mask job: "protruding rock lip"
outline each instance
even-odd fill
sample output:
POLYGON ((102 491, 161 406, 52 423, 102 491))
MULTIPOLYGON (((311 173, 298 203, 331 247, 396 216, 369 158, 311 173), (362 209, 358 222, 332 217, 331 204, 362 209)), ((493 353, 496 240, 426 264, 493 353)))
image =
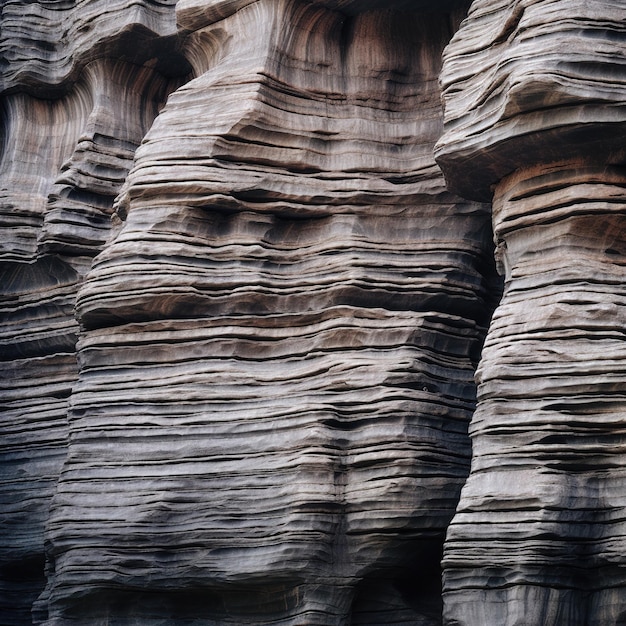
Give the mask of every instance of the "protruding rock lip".
POLYGON ((623 61, 624 9, 619 3, 557 3, 549 8, 541 2, 493 2, 489 0, 474 0, 467 17, 444 51, 442 70, 439 77, 444 105, 444 131, 435 148, 435 157, 445 176, 450 190, 472 200, 489 201, 495 184, 508 175, 520 169, 567 160, 580 160, 588 163, 625 164, 626 102, 623 89, 626 66, 623 61))
POLYGON ((86 45, 74 51, 68 50, 64 57, 61 47, 49 58, 33 58, 21 63, 7 63, 4 75, 0 75, 0 93, 8 93, 20 91, 47 98, 55 98, 65 95, 78 80, 85 67, 95 60, 102 58, 120 59, 139 66, 145 66, 169 78, 183 76, 189 73, 191 69, 189 63, 182 53, 180 37, 174 32, 163 34, 156 32, 144 24, 131 22, 127 24, 121 24, 117 31, 113 26, 104 27, 99 31, 95 31, 92 37, 91 45, 86 45))
POLYGON ((253 4, 259 0, 179 0, 176 4, 176 19, 179 30, 190 32, 217 22, 227 18, 249 5, 253 4))
POLYGON ((622 140, 626 133, 626 122, 589 120, 585 123, 584 118, 593 112, 582 106, 578 111, 577 119, 567 123, 567 111, 564 111, 563 124, 554 123, 544 128, 532 128, 532 118, 539 119, 541 112, 521 117, 516 126, 520 128, 526 126, 524 131, 509 133, 503 121, 498 134, 498 126, 483 135, 471 136, 464 141, 451 140, 449 144, 445 134, 435 148, 435 159, 444 174, 448 189, 454 193, 471 200, 490 203, 495 185, 505 177, 522 168, 531 167, 539 162, 548 164, 562 161, 565 156, 585 162, 601 162, 615 166, 626 166, 626 149, 622 140))

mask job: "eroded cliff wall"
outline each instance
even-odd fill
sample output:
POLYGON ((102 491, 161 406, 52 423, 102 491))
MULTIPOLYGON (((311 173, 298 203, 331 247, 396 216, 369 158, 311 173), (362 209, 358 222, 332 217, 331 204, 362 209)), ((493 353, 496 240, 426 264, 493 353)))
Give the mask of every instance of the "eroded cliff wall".
POLYGON ((69 397, 78 372, 76 341, 79 331, 73 311, 77 290, 92 259, 108 236, 112 204, 132 162, 134 152, 167 95, 171 78, 189 71, 189 64, 177 55, 170 38, 176 32, 172 5, 168 11, 158 5, 129 8, 124 2, 7 2, 2 4, 0 31, 2 150, 0 165, 0 211, 2 227, 0 242, 2 425, 2 537, 0 541, 0 621, 5 624, 32 623, 31 609, 44 584, 44 527, 49 515, 49 504, 67 452, 69 397))
POLYGON ((443 126, 438 80, 442 50, 463 15, 463 7, 376 3, 264 1, 251 2, 5 4, 3 12, 5 145, 3 154, 6 296, 7 469, 5 496, 11 506, 5 556, 5 614, 16 621, 39 623, 215 623, 248 624, 440 623, 440 566, 442 540, 469 468, 468 422, 474 407, 473 375, 495 297, 488 206, 450 195, 431 152, 443 126))
POLYGON ((624 6, 616 2, 561 0, 477 1, 461 2, 350 0, 29 1, 7 0, 2 7, 0 37, 2 148, 0 167, 2 358, 2 525, 0 545, 0 622, 8 624, 285 624, 620 624, 624 619, 622 504, 624 173, 624 6), (502 291, 494 270, 493 217, 497 260, 507 284, 478 365, 489 320, 502 291))
POLYGON ((623 2, 495 1, 475 0, 465 22, 446 51, 442 75, 446 113, 445 131, 436 152, 451 188, 467 197, 493 198, 493 223, 498 255, 506 281, 503 299, 494 315, 477 373, 478 406, 471 425, 473 456, 471 472, 449 531, 443 560, 445 612, 448 624, 595 624, 624 624, 626 619, 625 538, 626 506, 624 441, 626 412, 625 325, 626 179, 624 141, 626 126, 626 6, 623 2))

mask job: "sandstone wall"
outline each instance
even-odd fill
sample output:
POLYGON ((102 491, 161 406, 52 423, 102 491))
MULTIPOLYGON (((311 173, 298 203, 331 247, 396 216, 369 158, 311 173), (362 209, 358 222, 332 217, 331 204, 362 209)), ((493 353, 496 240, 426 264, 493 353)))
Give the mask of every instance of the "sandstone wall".
POLYGON ((357 0, 70 0, 66 2, 6 0, 0 14, 0 113, 4 132, 0 160, 0 261, 2 448, 0 571, 0 623, 14 625, 329 624, 620 624, 624 619, 622 512, 624 166, 624 6, 611 1, 535 0, 463 2, 357 0), (480 353, 502 286, 494 268, 494 242, 506 289, 480 353))
POLYGON ((445 616, 448 624, 622 624, 626 618, 624 459, 624 433, 626 374, 624 367, 626 199, 626 172, 624 168, 626 5, 618 2, 476 1, 446 52, 441 76, 446 104, 446 128, 436 150, 450 187, 468 197, 485 198, 493 194, 493 225, 498 257, 506 280, 503 298, 493 318, 477 373, 478 406, 470 427, 473 449, 472 469, 448 533, 443 563, 445 616))

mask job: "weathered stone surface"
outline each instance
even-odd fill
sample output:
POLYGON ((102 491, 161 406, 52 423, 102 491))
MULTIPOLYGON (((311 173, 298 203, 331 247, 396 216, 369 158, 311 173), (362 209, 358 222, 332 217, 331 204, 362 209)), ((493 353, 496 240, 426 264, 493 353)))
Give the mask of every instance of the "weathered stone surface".
POLYGON ((77 371, 74 345, 78 329, 72 315, 76 288, 76 273, 66 265, 48 258, 32 264, 3 262, 0 266, 2 332, 0 339, 0 395, 2 399, 2 427, 0 499, 2 514, 2 538, 0 542, 0 622, 4 624, 29 624, 31 607, 44 585, 43 534, 51 497, 64 459, 67 434, 67 403, 77 371))
POLYGON ((499 232, 506 246, 504 257, 509 282, 490 329, 478 373, 479 405, 472 421, 473 467, 448 536, 444 561, 446 598, 451 624, 518 623, 521 614, 528 623, 583 624, 621 624, 626 603, 623 573, 624 473, 623 445, 624 387, 624 304, 625 198, 623 173, 601 168, 554 168, 518 174, 500 183, 494 199, 494 218, 508 233, 499 232), (541 207, 539 216, 532 210, 541 207))
POLYGON ((469 459, 466 430, 474 399, 473 372, 492 301, 486 206, 464 202, 446 192, 431 153, 442 126, 437 81, 441 50, 460 14, 373 11, 374 5, 317 6, 293 2, 178 3, 176 20, 183 40, 174 38, 174 3, 6 3, 2 15, 4 149, 2 154, 3 296, 4 501, 8 517, 3 562, 2 613, 11 624, 30 623, 30 608, 43 586, 43 526, 48 521, 47 587, 35 605, 34 621, 52 624, 107 622, 178 623, 434 623, 440 622, 439 559, 444 530, 452 514, 469 459), (83 328, 78 363, 73 350, 79 329, 72 314, 76 292, 93 257, 105 243, 112 206, 138 146, 174 81, 191 68, 194 78, 174 94, 136 156, 136 164, 116 204, 118 229, 88 277, 76 309, 83 328), (49 518, 50 497, 60 474, 61 478, 49 518))
POLYGON ((5 1, 0 13, 0 222, 2 454, 0 565, 0 623, 54 626, 105 624, 283 624, 611 625, 625 622, 623 461, 624 371, 624 36, 626 9, 621 2, 565 0, 476 0, 459 30, 468 2, 343 0, 5 1), (490 314, 501 292, 492 267, 491 200, 496 256, 507 283, 476 372, 479 403, 467 435, 476 395, 474 376, 490 314), (445 531, 443 602, 439 565, 445 531))
POLYGON ((179 23, 194 33, 188 43, 196 77, 172 94, 142 144, 116 207, 123 224, 95 262, 78 297, 77 316, 84 330, 79 345, 80 376, 72 396, 69 451, 49 522, 51 573, 41 620, 52 625, 103 616, 118 624, 136 610, 144 623, 167 622, 237 624, 440 623, 439 564, 441 542, 467 471, 469 451, 466 427, 474 405, 473 372, 491 305, 489 219, 485 206, 460 201, 446 191, 431 152, 442 126, 437 78, 441 51, 449 35, 449 17, 406 12, 367 12, 354 17, 299 2, 257 2, 236 8, 179 6, 179 23))
MULTIPOLYGON (((74 348, 79 329, 73 313, 77 289, 92 258, 107 238, 113 201, 131 164, 134 153, 168 92, 171 79, 158 71, 164 64, 135 65, 146 46, 128 56, 129 29, 136 44, 150 37, 138 33, 138 11, 122 3, 7 2, 3 3, 0 26, 2 149, 0 157, 0 221, 4 227, 0 243, 0 341, 2 417, 2 479, 0 486, 3 518, 0 554, 0 623, 11 625, 31 623, 31 606, 44 587, 44 531, 49 505, 66 453, 68 429, 67 416, 68 402, 78 369, 74 348)), ((189 71, 189 64, 180 62, 179 73, 189 71)), ((173 5, 168 20, 174 25, 173 5)), ((159 50, 172 49, 171 42, 159 50)))
POLYGON ((93 60, 107 57, 114 58, 138 65, 151 67, 166 75, 180 75, 180 66, 186 63, 177 52, 177 32, 175 20, 175 0, 138 0, 131 2, 127 0, 41 0, 37 2, 26 0, 4 0, 1 11, 2 29, 0 36, 0 57, 2 61, 1 91, 28 90, 39 95, 50 95, 62 93, 79 78, 82 68, 93 60))
POLYGON ((606 625, 623 623, 626 618, 624 460, 624 430, 626 375, 624 364, 626 202, 624 158, 626 79, 624 59, 626 5, 612 2, 475 2, 468 18, 447 50, 442 74, 447 125, 436 150, 450 186, 470 197, 493 197, 493 224, 499 259, 506 281, 503 299, 493 318, 477 373, 478 405, 470 430, 473 443, 472 469, 448 532, 443 562, 446 623, 457 625, 512 624, 606 625))
POLYGON ((624 3, 605 0, 474 0, 462 30, 458 31, 444 55, 445 69, 441 77, 446 114, 446 131, 436 149, 438 162, 444 170, 449 188, 466 197, 490 201, 495 183, 518 169, 566 159, 585 159, 592 154, 603 163, 624 165, 626 157, 623 141, 626 117, 624 91, 626 68, 624 45, 626 10, 624 3))

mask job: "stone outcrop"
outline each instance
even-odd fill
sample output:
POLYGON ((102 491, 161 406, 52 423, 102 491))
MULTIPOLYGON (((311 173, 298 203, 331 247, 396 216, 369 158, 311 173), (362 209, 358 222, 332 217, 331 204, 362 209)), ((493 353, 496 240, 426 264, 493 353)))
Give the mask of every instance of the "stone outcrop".
POLYGON ((191 70, 188 62, 175 54, 173 4, 167 12, 154 5, 128 7, 126 2, 24 2, 7 0, 2 6, 0 33, 2 148, 0 164, 0 219, 4 230, 0 239, 0 275, 2 330, 0 338, 2 417, 2 479, 0 486, 3 520, 0 544, 0 623, 11 625, 32 623, 31 608, 44 586, 44 526, 49 515, 49 506, 67 451, 69 397, 78 372, 75 346, 79 329, 73 313, 77 289, 88 266, 108 236, 113 202, 133 160, 134 152, 177 79, 191 70))
POLYGON ((623 530, 624 302, 624 49, 626 10, 620 2, 565 0, 473 1, 389 0, 67 0, 6 0, 0 13, 0 216, 2 456, 0 556, 0 624, 58 626, 103 624, 406 625, 621 624, 626 618, 623 530))
POLYGON ((76 313, 84 331, 79 344, 80 377, 71 397, 69 453, 53 504, 48 531, 50 565, 46 625, 106 614, 113 624, 125 619, 132 604, 148 620, 196 619, 218 624, 438 623, 440 614, 438 585, 441 542, 467 471, 469 452, 466 430, 474 399, 473 372, 489 313, 490 235, 487 208, 449 195, 431 152, 441 128, 438 76, 440 54, 449 35, 448 16, 374 10, 349 17, 321 6, 290 2, 254 2, 229 15, 201 12, 192 3, 178 6, 178 24, 192 32, 188 42, 195 77, 171 95, 143 142, 116 206, 121 225, 94 263, 78 296, 76 313))
POLYGON ((450 186, 468 197, 486 198, 493 192, 493 223, 498 255, 506 281, 503 299, 495 313, 477 372, 478 404, 471 426, 473 466, 448 534, 443 562, 445 615, 448 624, 529 624, 596 625, 621 624, 626 619, 624 457, 623 451, 626 372, 624 365, 626 202, 626 171, 624 167, 626 5, 610 2, 476 2, 446 52, 442 76, 446 106, 446 129, 436 151, 450 186))
POLYGON ((4 562, 31 565, 27 576, 5 575, 15 592, 6 602, 7 615, 26 624, 35 594, 34 622, 49 624, 138 621, 142 623, 439 623, 441 611, 439 563, 442 541, 470 463, 467 425, 474 406, 473 374, 494 300, 488 207, 450 195, 431 153, 443 125, 438 83, 441 53, 463 11, 380 3, 260 2, 180 2, 170 6, 85 3, 80 6, 29 5, 26 16, 39 26, 39 34, 13 18, 24 5, 6 4, 4 16, 6 143, 4 209, 15 235, 6 239, 8 346, 7 389, 16 399, 7 428, 15 442, 8 459, 20 480, 6 482, 6 497, 14 502, 13 528, 21 528, 4 562), (46 519, 46 586, 43 590, 43 524, 46 519), (25 35, 36 53, 25 59, 25 35))

